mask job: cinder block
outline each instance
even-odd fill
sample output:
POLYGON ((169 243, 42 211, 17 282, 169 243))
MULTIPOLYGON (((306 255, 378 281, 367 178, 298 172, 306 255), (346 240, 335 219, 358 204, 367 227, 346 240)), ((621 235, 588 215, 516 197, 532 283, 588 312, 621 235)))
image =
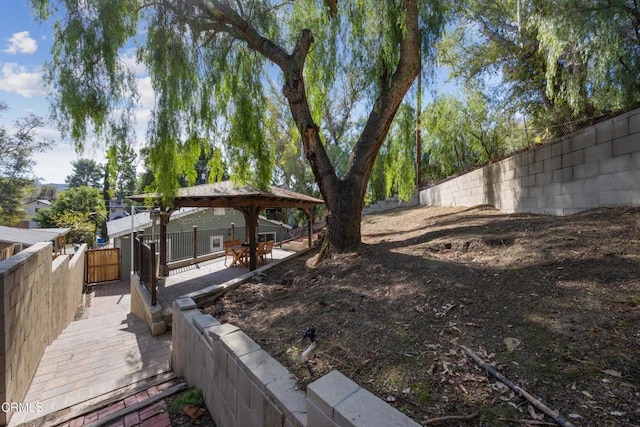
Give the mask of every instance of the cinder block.
POLYGON ((640 184, 640 171, 627 171, 629 172, 624 172, 613 174, 613 190, 637 190, 640 184))
POLYGON ((263 392, 266 385, 278 379, 289 375, 289 371, 262 349, 244 355, 239 358, 239 366, 263 392))
POLYGON ((634 198, 637 192, 630 190, 623 190, 619 191, 615 191, 603 192, 599 194, 599 202, 600 206, 613 206, 628 205, 633 204, 634 198))
POLYGON ((555 182, 550 184, 543 186, 543 195, 548 196, 552 196, 561 195, 562 193, 562 184, 559 182, 555 182))
POLYGON ((631 154, 608 158, 603 159, 599 161, 599 173, 602 175, 606 174, 610 174, 628 171, 632 169, 631 154))
POLYGON ((540 162, 536 162, 529 164, 528 169, 528 171, 529 175, 533 175, 538 174, 544 172, 544 163, 545 162, 541 161, 540 162))
POLYGON ((640 151, 638 152, 636 152, 631 155, 631 159, 630 170, 640 170, 640 151))
POLYGON ((202 333, 204 333, 206 328, 214 326, 220 325, 220 322, 208 314, 201 314, 193 318, 194 324, 198 330, 202 333))
POLYGON ((543 161, 547 159, 551 158, 552 153, 551 147, 547 145, 539 147, 534 151, 534 160, 537 162, 543 161))
POLYGON ((599 193, 611 191, 613 188, 613 180, 612 175, 601 175, 591 178, 585 179, 585 192, 590 193, 599 193))
POLYGON ((609 141, 613 139, 613 120, 608 120, 604 122, 597 125, 596 130, 596 140, 597 144, 603 143, 609 141))
POLYGON ((598 175, 599 171, 599 166, 597 161, 590 161, 592 162, 581 164, 582 165, 577 165, 573 167, 573 178, 577 179, 581 179, 591 177, 598 175))
POLYGON ((614 139, 612 143, 613 156, 617 156, 629 153, 640 151, 640 134, 635 134, 631 135, 626 135, 626 136, 614 139))
POLYGON ((544 166, 543 168, 544 172, 551 172, 555 170, 559 169, 562 167, 561 156, 554 156, 544 160, 544 166))
POLYGON ((599 160, 604 158, 611 157, 613 152, 612 147, 612 143, 610 140, 591 147, 585 148, 584 155, 584 159, 585 163, 599 160))
POLYGON ((629 133, 632 134, 636 133, 640 133, 640 110, 636 110, 636 112, 629 116, 629 133))
POLYGON ((567 154, 563 154, 562 159, 562 168, 576 165, 584 162, 584 152, 581 148, 580 150, 571 152, 567 154))
POLYGON ((571 180, 574 178, 573 173, 573 167, 568 167, 566 168, 565 168, 553 171, 553 182, 556 183, 571 180))
POLYGON ((214 343, 218 342, 221 337, 235 332, 241 330, 236 326, 231 324, 225 323, 216 326, 212 326, 208 327, 209 333, 214 343))
POLYGON ((220 340, 223 345, 228 351, 231 357, 232 357, 237 361, 239 357, 249 353, 260 349, 261 347, 256 343, 242 331, 238 329, 238 331, 226 335, 221 337, 220 340))
POLYGON ((574 203, 573 202, 573 194, 563 194, 565 195, 553 196, 550 199, 550 203, 547 204, 547 207, 557 209, 569 209, 573 208, 574 203))
POLYGON ((535 185, 538 186, 542 186, 553 183, 553 174, 550 170, 550 172, 540 173, 535 175, 535 185))
POLYGON ((305 409, 305 412, 294 412, 285 416, 284 423, 284 427, 308 427, 308 419, 307 414, 305 409))
POLYGON ((190 310, 198 308, 192 298, 179 298, 174 301, 174 307, 179 311, 183 311, 190 310))
POLYGON ((613 123, 613 133, 612 138, 614 139, 626 136, 629 134, 629 121, 627 115, 623 115, 612 119, 613 123))
MULTIPOLYGON (((566 182, 561 184, 562 186, 562 195, 570 195, 577 194, 585 192, 584 181, 582 180, 576 180, 574 181, 566 182)), ((566 206, 571 208, 573 206, 566 206)))
POLYGON ((561 156, 563 153, 563 146, 561 142, 551 143, 551 154, 553 157, 557 156, 561 156))
POLYGON ((578 194, 574 195, 573 200, 573 207, 577 209, 589 209, 597 207, 599 199, 597 194, 593 193, 584 193, 582 194, 578 194))
POLYGON ((561 142, 562 148, 562 154, 568 154, 572 152, 572 141, 571 137, 567 137, 567 138, 562 140, 561 142))
POLYGON ((584 148, 594 146, 596 143, 596 132, 594 127, 590 127, 572 138, 572 151, 576 151, 584 148))
POLYGON ((405 415, 377 397, 365 389, 359 389, 359 390, 338 404, 335 408, 335 414, 334 419, 339 425, 359 427, 386 427, 390 426, 403 427, 419 427, 420 425, 405 415))
POLYGON ((284 416, 282 412, 271 402, 267 399, 265 402, 264 411, 263 426, 282 426, 284 422, 284 416))
POLYGON ((338 371, 334 370, 317 380, 307 386, 307 399, 316 406, 323 412, 329 416, 333 417, 333 408, 345 399, 357 392, 361 388, 356 383, 338 371))
POLYGON ((295 412, 302 413, 306 413, 306 401, 305 394, 301 391, 295 389, 296 385, 296 379, 290 373, 289 375, 278 379, 270 383, 266 386, 266 395, 281 411, 285 417, 295 412))

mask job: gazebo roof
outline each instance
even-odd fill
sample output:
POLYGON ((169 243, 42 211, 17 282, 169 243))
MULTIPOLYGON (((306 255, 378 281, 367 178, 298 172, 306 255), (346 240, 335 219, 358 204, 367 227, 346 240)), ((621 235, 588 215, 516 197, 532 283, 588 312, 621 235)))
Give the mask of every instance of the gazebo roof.
MULTIPOLYGON (((215 183, 179 188, 173 203, 173 208, 190 207, 228 207, 237 208, 253 206, 262 208, 271 207, 277 207, 310 208, 316 205, 324 204, 323 200, 277 187, 271 186, 268 191, 259 190, 249 185, 239 186, 234 185, 232 181, 223 181, 215 183)), ((136 201, 143 201, 149 199, 157 199, 161 196, 156 193, 149 194, 133 195, 127 198, 136 201)))

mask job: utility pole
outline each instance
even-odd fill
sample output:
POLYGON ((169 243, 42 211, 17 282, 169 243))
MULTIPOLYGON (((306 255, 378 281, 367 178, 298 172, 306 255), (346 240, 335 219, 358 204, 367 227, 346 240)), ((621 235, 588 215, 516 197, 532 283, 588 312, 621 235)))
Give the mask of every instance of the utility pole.
POLYGON ((418 75, 417 90, 417 97, 416 120, 416 185, 417 189, 420 186, 421 182, 421 141, 420 118, 421 114, 421 100, 422 72, 421 68, 418 75))

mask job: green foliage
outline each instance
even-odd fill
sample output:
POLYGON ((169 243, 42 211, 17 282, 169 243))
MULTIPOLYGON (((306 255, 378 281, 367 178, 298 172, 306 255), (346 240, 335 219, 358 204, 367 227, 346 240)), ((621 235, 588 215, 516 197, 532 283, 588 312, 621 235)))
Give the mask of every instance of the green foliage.
MULTIPOLYGON (((31 179, 32 170, 34 163, 32 155, 37 152, 41 152, 49 149, 52 145, 51 141, 36 136, 35 129, 44 125, 43 119, 33 114, 30 114, 25 117, 16 120, 11 130, 0 125, 0 155, 0 177, 19 178, 26 178, 31 179)), ((4 102, 0 101, 0 112, 6 111, 8 108, 4 102)))
POLYGON ((442 97, 428 106, 421 119, 424 149, 422 162, 428 179, 440 179, 472 166, 496 160, 526 145, 525 133, 520 124, 514 121, 504 111, 495 111, 479 91, 467 91, 464 101, 452 96, 442 97))
POLYGON ((106 219, 107 213, 102 195, 98 189, 82 186, 83 187, 73 188, 59 193, 58 197, 51 205, 51 207, 39 210, 36 214, 35 219, 39 223, 41 227, 71 227, 77 242, 87 242, 87 232, 89 230, 91 234, 91 238, 88 242, 92 242, 95 237, 95 232, 106 219))
POLYGON ((180 412, 182 408, 186 405, 192 405, 199 408, 204 408, 205 404, 202 392, 200 389, 193 387, 183 392, 172 398, 169 402, 167 406, 167 410, 172 414, 176 414, 180 412))
POLYGON ((23 178, 0 177, 0 225, 9 226, 14 226, 26 218, 26 211, 23 203, 27 194, 35 188, 33 181, 23 178))
POLYGON ((96 229, 92 216, 86 212, 71 211, 69 212, 62 212, 55 217, 55 224, 57 227, 68 228, 70 229, 67 235, 67 241, 74 243, 86 243, 90 245, 95 241, 96 229))
POLYGON ((126 197, 135 193, 137 184, 136 161, 137 156, 130 143, 125 139, 120 139, 118 142, 110 146, 107 153, 106 177, 108 181, 108 193, 109 197, 114 198, 120 203, 127 202, 126 197))
POLYGON ((400 200, 411 200, 415 187, 416 180, 415 157, 415 110, 405 104, 400 108, 395 122, 387 138, 385 145, 386 150, 385 155, 385 160, 383 168, 385 180, 385 197, 388 197, 397 192, 400 200))
POLYGON ((465 85, 482 89, 486 95, 502 102, 499 108, 526 113, 536 127, 559 124, 580 118, 591 118, 606 110, 624 110, 634 107, 640 100, 638 73, 640 69, 637 33, 640 13, 640 5, 623 0, 615 0, 604 4, 598 1, 576 2, 572 0, 551 1, 511 0, 500 2, 481 0, 468 0, 458 4, 458 20, 441 45, 441 61, 453 69, 452 77, 461 79, 465 85))
MULTIPOLYGON (((8 129, 0 125, 0 176, 0 225, 15 225, 27 217, 23 204, 24 200, 35 188, 35 180, 31 173, 34 163, 32 156, 35 152, 44 151, 52 146, 51 141, 37 137, 34 130, 45 123, 39 116, 31 114, 23 118, 16 120, 12 128, 8 129)), ((9 107, 0 100, 0 112, 6 111, 9 107)))
POLYGON ((88 186, 94 188, 101 188, 104 174, 103 166, 91 159, 80 159, 71 162, 72 168, 72 174, 66 177, 65 181, 69 188, 74 188, 84 186, 88 186))
MULTIPOLYGON (((300 41, 302 33, 309 29, 313 35, 313 47, 303 59, 306 92, 313 119, 324 127, 333 101, 348 86, 356 96, 351 107, 380 109, 379 102, 390 102, 382 94, 391 89, 392 76, 400 57, 399 44, 405 35, 406 3, 399 1, 378 2, 371 0, 338 3, 330 11, 322 1, 310 0, 288 3, 255 0, 241 3, 209 2, 188 4, 167 2, 140 2, 132 0, 65 0, 59 12, 65 14, 57 24, 52 63, 47 65, 47 80, 58 90, 54 110, 62 130, 80 145, 90 130, 109 138, 115 130, 131 125, 130 114, 136 98, 135 78, 118 57, 124 50, 135 44, 138 58, 147 67, 157 97, 148 130, 150 170, 154 173, 155 189, 167 195, 168 202, 186 171, 179 164, 193 152, 181 149, 182 135, 194 135, 211 141, 216 134, 223 138, 232 178, 269 184, 275 164, 272 141, 265 137, 266 76, 274 76, 274 63, 282 72, 280 84, 291 81, 296 70, 288 68, 283 55, 300 41)), ((447 2, 421 0, 418 7, 423 59, 425 63, 433 56, 433 42, 440 34, 446 18, 447 2)), ((341 175, 346 175, 348 155, 344 152, 356 144, 358 127, 348 120, 344 129, 331 131, 333 155, 341 175)), ((32 9, 40 19, 47 19, 58 2, 31 0, 32 9)), ((297 128, 304 124, 297 118, 297 128)))

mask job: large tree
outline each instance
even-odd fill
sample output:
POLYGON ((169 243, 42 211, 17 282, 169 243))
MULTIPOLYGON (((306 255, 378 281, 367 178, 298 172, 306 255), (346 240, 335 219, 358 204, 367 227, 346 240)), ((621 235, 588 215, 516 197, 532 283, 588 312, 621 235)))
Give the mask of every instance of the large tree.
POLYGON ((501 99, 512 112, 525 112, 539 125, 556 125, 578 119, 591 118, 607 110, 626 110, 640 103, 640 3, 633 0, 507 0, 498 2, 489 0, 466 0, 457 2, 457 19, 441 45, 441 61, 453 69, 453 76, 461 79, 464 83, 484 88, 495 99, 501 99))
MULTIPOLYGON (((35 177, 33 177, 33 167, 34 163, 32 155, 37 152, 44 151, 51 147, 51 141, 38 137, 35 130, 44 124, 43 118, 30 114, 25 117, 18 119, 10 129, 0 125, 0 225, 15 225, 27 217, 23 202, 26 197, 35 187, 35 177)), ((0 112, 6 111, 9 107, 0 100, 0 112)))
POLYGON ((76 161, 71 161, 72 169, 72 173, 65 178, 65 181, 69 188, 75 188, 83 186, 86 186, 98 189, 102 187, 104 172, 104 167, 93 159, 79 159, 76 161))
MULTIPOLYGON (((358 244, 361 238, 361 211, 366 188, 375 159, 403 99, 424 63, 432 56, 432 49, 444 26, 446 0, 362 0, 358 1, 306 0, 291 2, 260 0, 247 1, 185 0, 164 1, 138 0, 65 0, 61 8, 48 79, 57 89, 56 113, 63 130, 81 142, 89 129, 102 134, 129 125, 128 118, 116 117, 116 111, 131 112, 134 100, 129 94, 135 89, 135 78, 119 57, 132 42, 138 45, 138 57, 147 67, 156 96, 156 103, 150 120, 148 136, 158 188, 170 200, 177 186, 176 149, 183 134, 209 138, 221 123, 229 123, 224 133, 231 166, 263 183, 270 181, 273 160, 263 126, 265 117, 266 77, 279 72, 279 81, 299 133, 304 154, 327 205, 330 244, 338 251, 358 244), (320 125, 328 103, 349 74, 363 78, 361 111, 369 111, 362 129, 356 138, 344 173, 339 175, 328 154, 320 125)), ((30 0, 39 17, 46 18, 57 3, 46 0, 30 0)))
POLYGON ((100 190, 86 186, 82 186, 60 192, 56 200, 52 203, 50 207, 38 210, 34 219, 44 228, 51 227, 66 227, 71 228, 70 235, 71 242, 83 242, 90 243, 95 240, 96 231, 104 222, 107 216, 107 212, 104 203, 103 197, 100 190))

